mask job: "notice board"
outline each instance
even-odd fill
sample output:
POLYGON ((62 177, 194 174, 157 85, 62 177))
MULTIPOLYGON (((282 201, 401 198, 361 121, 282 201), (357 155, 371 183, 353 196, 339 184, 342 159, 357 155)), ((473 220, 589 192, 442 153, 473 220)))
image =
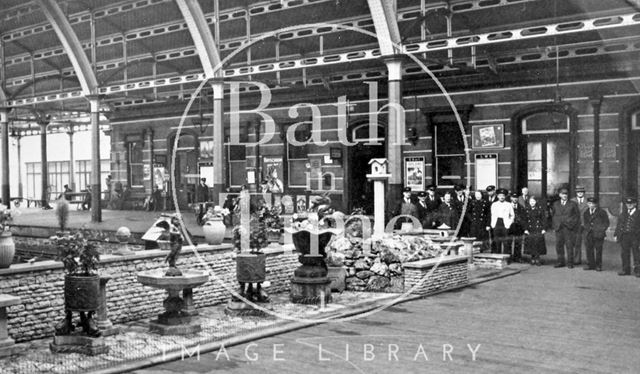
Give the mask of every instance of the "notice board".
POLYGON ((475 168, 476 188, 483 190, 489 185, 498 186, 498 154, 475 154, 475 168))

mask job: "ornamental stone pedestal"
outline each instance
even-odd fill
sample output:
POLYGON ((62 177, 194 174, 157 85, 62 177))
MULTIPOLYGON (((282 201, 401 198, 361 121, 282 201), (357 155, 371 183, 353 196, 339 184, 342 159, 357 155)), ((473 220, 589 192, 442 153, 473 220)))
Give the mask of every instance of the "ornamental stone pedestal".
POLYGON ((149 323, 150 331, 163 335, 189 335, 197 333, 201 331, 201 326, 196 315, 193 304, 193 289, 207 282, 210 276, 204 271, 190 269, 181 271, 181 275, 174 276, 168 275, 161 269, 144 271, 137 274, 138 281, 144 285, 155 288, 167 290, 168 297, 163 302, 165 312, 158 315, 158 318, 149 323), (179 296, 182 290, 182 298, 179 296))
POLYGON ((122 255, 120 256, 136 254, 129 249, 128 242, 131 236, 131 233, 129 228, 123 226, 117 229, 116 236, 119 242, 118 248, 114 255, 122 255))
POLYGON ((107 298, 107 283, 112 279, 111 277, 101 276, 100 279, 100 299, 101 301, 96 314, 96 323, 98 327, 101 331, 103 336, 108 336, 115 335, 120 333, 120 329, 117 327, 115 327, 108 317, 107 298))
POLYGON ((324 259, 326 255, 325 248, 332 236, 336 233, 336 229, 314 230, 297 230, 286 228, 292 232, 292 238, 297 251, 302 254, 299 257, 300 266, 294 271, 294 275, 291 281, 290 299, 293 303, 306 304, 325 304, 331 302, 331 280, 328 276, 328 270, 324 259))
POLYGON ((385 183, 391 178, 391 174, 387 174, 387 159, 381 158, 375 158, 370 160, 369 164, 371 165, 371 174, 366 175, 367 179, 374 182, 374 218, 373 237, 379 237, 383 236, 385 228, 385 183))

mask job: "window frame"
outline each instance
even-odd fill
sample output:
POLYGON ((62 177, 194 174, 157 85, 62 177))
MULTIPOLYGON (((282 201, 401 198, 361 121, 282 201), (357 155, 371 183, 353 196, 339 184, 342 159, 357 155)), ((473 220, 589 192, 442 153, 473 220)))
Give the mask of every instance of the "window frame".
POLYGON ((130 188, 144 188, 144 146, 142 140, 134 140, 126 143, 127 157, 127 181, 130 188), (136 145, 140 145, 140 162, 132 163, 132 148, 136 145), (133 168, 134 165, 140 167, 140 184, 134 184, 133 175, 134 175, 133 168))
MULTIPOLYGON (((310 177, 308 173, 309 165, 309 144, 298 146, 293 145, 288 142, 285 135, 286 171, 285 169, 287 183, 284 187, 286 192, 290 188, 301 188, 306 189, 310 188, 308 181, 310 177), (294 184, 291 179, 293 175, 292 170, 295 170, 292 166, 293 162, 298 163, 303 163, 306 170, 303 184, 294 184), (291 157, 291 150, 299 150, 299 154, 303 154, 307 157, 291 157)), ((304 124, 298 126, 296 129, 295 137, 297 141, 304 142, 309 140, 311 136, 312 124, 306 121, 304 124), (306 136, 306 139, 298 138, 298 131, 303 131, 307 134, 300 134, 306 136)), ((282 131, 286 133, 288 126, 283 126, 282 131)))

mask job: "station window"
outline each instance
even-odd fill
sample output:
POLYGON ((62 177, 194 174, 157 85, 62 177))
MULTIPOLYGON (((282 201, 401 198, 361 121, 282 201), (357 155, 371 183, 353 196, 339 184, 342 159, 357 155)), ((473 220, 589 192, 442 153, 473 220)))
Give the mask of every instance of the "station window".
POLYGON ((463 141, 459 127, 457 123, 439 123, 434 125, 434 130, 435 134, 434 141, 434 148, 435 175, 438 187, 451 187, 456 184, 461 183, 465 176, 465 150, 463 141))
MULTIPOLYGON (((307 163, 309 162, 308 157, 308 145, 296 146, 287 141, 286 143, 288 164, 288 187, 299 188, 307 188, 307 163)), ((300 142, 305 142, 311 137, 311 124, 307 123, 297 127, 295 133, 295 139, 300 142)))
POLYGON ((130 184, 130 187, 143 187, 143 175, 144 171, 143 154, 143 146, 142 142, 137 141, 133 142, 127 143, 128 165, 128 180, 130 184))
MULTIPOLYGON (((76 163, 75 175, 76 191, 78 192, 86 189, 91 183, 91 160, 77 160, 76 163)), ((100 180, 102 184, 110 173, 110 160, 106 160, 102 159, 100 168, 101 174, 100 180)), ((101 188, 106 188, 106 185, 104 186, 101 185, 101 188)))
POLYGON ((246 145, 227 145, 228 153, 229 166, 228 171, 229 183, 230 187, 239 187, 246 183, 246 145))

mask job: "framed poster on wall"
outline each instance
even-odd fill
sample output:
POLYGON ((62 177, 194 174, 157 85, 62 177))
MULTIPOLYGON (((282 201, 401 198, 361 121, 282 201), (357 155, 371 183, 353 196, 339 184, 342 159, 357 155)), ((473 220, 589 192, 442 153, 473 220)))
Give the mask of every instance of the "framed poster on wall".
POLYGON ((497 148, 504 148, 504 124, 489 124, 487 125, 478 125, 472 126, 472 148, 476 149, 497 148))
POLYGON ((260 192, 280 193, 284 193, 284 184, 282 179, 284 174, 283 169, 283 156, 263 156, 263 172, 262 181, 267 183, 262 187, 263 191, 260 192))
POLYGON ((424 191, 425 188, 424 183, 424 169, 425 157, 422 156, 418 157, 404 157, 405 165, 405 187, 409 187, 413 191, 424 191))
POLYGON ((475 154, 475 168, 476 188, 478 189, 485 190, 488 185, 498 186, 498 154, 475 154))

